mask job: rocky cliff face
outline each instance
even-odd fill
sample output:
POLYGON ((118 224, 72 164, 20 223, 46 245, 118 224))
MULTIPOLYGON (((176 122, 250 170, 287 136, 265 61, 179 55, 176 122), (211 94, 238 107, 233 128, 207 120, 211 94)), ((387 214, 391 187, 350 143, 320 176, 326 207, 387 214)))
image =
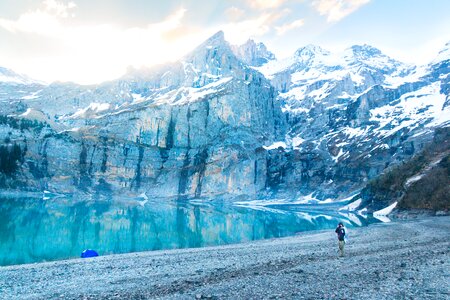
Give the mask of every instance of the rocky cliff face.
MULTIPOLYGON (((133 70, 121 79, 95 86, 56 83, 46 86, 35 82, 3 81, 0 86, 2 103, 0 123, 1 153, 1 187, 5 188, 68 193, 138 195, 145 192, 147 196, 183 198, 220 197, 283 197, 287 199, 342 199, 355 194, 370 180, 391 166, 408 159, 431 140, 434 128, 449 126, 449 55, 446 47, 433 62, 425 66, 409 66, 390 58, 371 46, 353 46, 338 54, 311 45, 298 49, 290 59, 278 60, 262 45, 250 41, 241 46, 230 46, 220 31, 176 63, 155 67, 149 70, 133 70)), ((8 73, 9 78, 19 78, 12 73, 8 73)))
POLYGON ((5 119, 3 130, 8 139, 5 147, 16 147, 15 169, 11 172, 2 174, 3 188, 23 188, 31 190, 47 190, 67 193, 82 192, 90 194, 127 192, 134 195, 144 192, 149 196, 182 198, 247 195, 254 195, 265 188, 266 159, 263 145, 270 143, 285 130, 280 108, 275 99, 275 91, 263 75, 244 64, 233 53, 222 33, 217 33, 180 62, 146 71, 136 71, 129 74, 123 79, 95 87, 84 87, 58 84, 45 87, 32 99, 22 99, 25 106, 22 113, 5 119), (31 119, 36 120, 31 128, 22 129, 21 124, 31 119))
POLYGON ((275 61, 275 55, 267 49, 267 47, 262 43, 256 43, 250 39, 245 44, 238 46, 232 45, 232 49, 236 56, 242 61, 248 65, 251 66, 259 67, 266 64, 271 61, 275 61))

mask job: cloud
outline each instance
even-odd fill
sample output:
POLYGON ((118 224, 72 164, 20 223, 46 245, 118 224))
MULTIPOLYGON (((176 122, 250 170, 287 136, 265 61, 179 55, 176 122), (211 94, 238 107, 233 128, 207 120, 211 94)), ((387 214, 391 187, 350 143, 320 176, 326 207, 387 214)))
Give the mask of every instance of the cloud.
POLYGON ((69 10, 77 6, 73 1, 66 4, 53 0, 46 0, 42 2, 44 9, 40 9, 24 13, 16 20, 11 20, 0 18, 0 27, 14 33, 20 32, 27 33, 32 33, 54 38, 58 38, 64 41, 77 40, 83 40, 83 35, 87 41, 103 40, 115 35, 120 40, 138 34, 146 36, 161 37, 172 31, 182 27, 182 21, 187 10, 183 8, 180 8, 160 22, 153 23, 149 24, 145 27, 139 28, 138 27, 121 29, 109 24, 100 24, 88 26, 74 26, 66 25, 64 21, 69 15, 69 10))
POLYGON ((228 18, 229 19, 233 21, 236 21, 240 19, 245 15, 245 11, 234 6, 233 6, 229 8, 225 11, 225 14, 228 18))
POLYGON ((0 26, 10 32, 19 32, 32 33, 49 36, 54 36, 60 34, 62 30, 61 20, 69 17, 70 10, 76 7, 75 3, 71 2, 67 4, 53 0, 44 0, 42 4, 43 9, 38 9, 34 11, 27 12, 19 16, 17 20, 13 21, 8 19, 0 18, 0 26))
POLYGON ((270 32, 273 28, 273 24, 283 17, 289 10, 284 10, 280 12, 268 13, 264 13, 257 17, 252 19, 249 19, 238 22, 223 24, 220 29, 224 31, 228 40, 232 43, 238 44, 245 42, 248 38, 259 37, 264 35, 270 32))
POLYGON ((71 22, 67 22, 76 6, 73 2, 66 4, 53 0, 46 0, 38 10, 25 12, 14 20, 0 18, 0 27, 10 32, 18 39, 34 39, 39 38, 39 45, 46 45, 57 44, 59 48, 40 56, 33 55, 33 45, 28 49, 31 54, 21 58, 13 57, 9 59, 17 70, 46 81, 59 80, 71 80, 81 83, 94 83, 115 78, 123 74, 129 66, 151 65, 177 59, 206 37, 197 30, 185 25, 184 20, 187 10, 183 8, 178 9, 158 22, 147 24, 146 26, 125 28, 110 24, 75 25, 71 22))
MULTIPOLYGON (((29 54, 21 57, 10 56, 11 66, 19 71, 45 81, 60 80, 70 80, 82 83, 94 83, 119 77, 130 66, 138 67, 152 65, 178 59, 204 40, 214 31, 223 30, 231 43, 242 43, 251 37, 259 37, 275 31, 275 25, 291 11, 281 8, 263 12, 253 11, 258 15, 244 19, 245 11, 233 6, 228 12, 235 20, 226 21, 215 28, 194 26, 190 26, 186 17, 188 11, 183 8, 179 8, 156 22, 140 26, 126 28, 112 24, 97 24, 83 25, 79 22, 70 21, 77 9, 76 3, 66 3, 55 0, 45 0, 37 10, 25 12, 16 19, 8 19, 0 18, 0 27, 9 31, 18 39, 34 40, 38 39, 40 45, 46 45, 48 50, 44 53, 36 54, 32 52, 35 47, 31 44, 27 50, 29 54)), ((295 23, 279 26, 278 32, 285 32, 301 24, 295 23)), ((266 6, 280 5, 281 1, 265 2, 266 6)))
POLYGON ((76 6, 75 2, 70 2, 67 4, 62 3, 55 0, 46 0, 42 2, 48 12, 53 13, 58 16, 63 17, 65 18, 69 16, 68 12, 70 11, 68 10, 75 8, 76 6))
POLYGON ((287 1, 285 0, 247 0, 247 2, 251 7, 262 10, 269 9, 271 9, 279 7, 287 1))
POLYGON ((147 26, 147 30, 151 32, 156 32, 160 31, 163 34, 167 33, 166 32, 174 30, 181 27, 182 25, 182 20, 184 17, 187 10, 183 8, 180 8, 172 14, 167 17, 164 21, 158 23, 150 24, 147 26))
POLYGON ((358 9, 362 6, 370 2, 372 0, 314 0, 311 5, 318 11, 320 15, 327 17, 327 22, 336 22, 344 18, 358 9))
POLYGON ((276 26, 275 28, 277 32, 277 35, 283 35, 288 31, 298 28, 304 25, 304 21, 303 19, 299 19, 289 23, 287 23, 280 26, 276 26))
POLYGON ((20 16, 16 21, 12 21, 7 19, 0 18, 0 26, 8 31, 13 32, 18 32, 33 33, 45 35, 53 35, 57 34, 60 30, 60 23, 56 17, 45 12, 38 10, 38 11, 27 13, 20 16))

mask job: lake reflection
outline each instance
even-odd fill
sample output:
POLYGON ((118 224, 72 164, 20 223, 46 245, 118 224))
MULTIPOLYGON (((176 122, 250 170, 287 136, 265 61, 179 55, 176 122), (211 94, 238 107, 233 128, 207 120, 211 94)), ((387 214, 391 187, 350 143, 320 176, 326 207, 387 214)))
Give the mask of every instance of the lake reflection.
POLYGON ((31 198, 0 198, 0 265, 6 265, 28 263, 79 257, 81 252, 86 248, 94 249, 101 255, 152 250, 208 246, 242 242, 260 239, 287 236, 301 231, 334 228, 338 221, 346 221, 349 226, 365 225, 373 221, 353 215, 346 217, 337 213, 302 211, 297 207, 263 208, 238 207, 226 202, 196 203, 173 201, 148 202, 144 203, 136 200, 74 202, 70 199, 60 198, 46 200, 31 198))

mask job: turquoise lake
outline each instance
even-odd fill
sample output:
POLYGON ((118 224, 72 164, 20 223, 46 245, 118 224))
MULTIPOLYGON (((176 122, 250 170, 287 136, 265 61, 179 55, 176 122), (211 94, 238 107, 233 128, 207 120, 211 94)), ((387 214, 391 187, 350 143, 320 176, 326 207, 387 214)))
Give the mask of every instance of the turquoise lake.
POLYGON ((327 229, 333 229, 339 221, 344 221, 349 226, 365 226, 378 220, 354 215, 339 214, 335 206, 282 205, 274 205, 262 207, 253 207, 239 206, 232 203, 216 201, 211 202, 161 201, 147 201, 127 200, 75 201, 71 199, 59 198, 44 200, 37 198, 9 198, 0 198, 0 265, 9 265, 77 258, 84 249, 95 249, 100 255, 168 249, 211 246, 288 236, 305 231, 327 229))

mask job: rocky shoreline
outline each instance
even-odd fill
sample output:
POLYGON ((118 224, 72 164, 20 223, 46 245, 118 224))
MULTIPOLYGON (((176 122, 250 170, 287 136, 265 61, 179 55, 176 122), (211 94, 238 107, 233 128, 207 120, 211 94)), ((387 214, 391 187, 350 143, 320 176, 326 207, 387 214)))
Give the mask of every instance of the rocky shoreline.
POLYGON ((7 299, 448 299, 450 295, 448 280, 450 276, 450 216, 436 217, 421 217, 416 219, 349 229, 349 241, 346 247, 346 257, 338 258, 335 234, 331 231, 306 232, 293 237, 217 247, 136 253, 25 265, 0 267, 0 299, 7 299))

